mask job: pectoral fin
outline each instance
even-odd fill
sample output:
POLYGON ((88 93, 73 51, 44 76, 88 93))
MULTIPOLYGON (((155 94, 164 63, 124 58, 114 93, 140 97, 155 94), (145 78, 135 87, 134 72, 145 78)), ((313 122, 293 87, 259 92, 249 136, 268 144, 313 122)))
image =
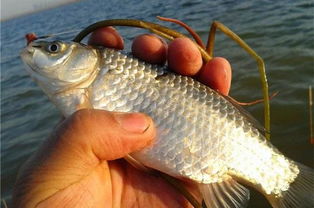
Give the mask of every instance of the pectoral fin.
POLYGON ((202 195, 204 199, 205 203, 208 208, 240 208, 247 207, 249 201, 250 195, 250 194, 249 190, 231 178, 227 180, 222 182, 217 183, 205 184, 199 184, 199 188, 202 195))
POLYGON ((85 93, 83 94, 82 95, 78 101, 78 104, 76 106, 76 111, 82 109, 93 109, 93 105, 91 104, 87 94, 85 93))
POLYGON ((124 157, 125 160, 135 168, 145 172, 152 173, 153 173, 153 170, 149 168, 148 168, 138 161, 131 156, 129 155, 128 155, 124 157))

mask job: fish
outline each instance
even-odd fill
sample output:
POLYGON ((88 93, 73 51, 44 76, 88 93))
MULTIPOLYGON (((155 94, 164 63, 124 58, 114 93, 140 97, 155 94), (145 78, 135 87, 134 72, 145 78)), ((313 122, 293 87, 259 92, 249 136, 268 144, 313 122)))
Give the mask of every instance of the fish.
POLYGON ((233 103, 226 97, 190 77, 178 75, 164 67, 143 62, 129 54, 112 49, 101 47, 94 47, 70 41, 52 40, 40 40, 32 42, 22 50, 21 57, 29 74, 66 118, 81 108, 89 108, 123 112, 140 112, 145 113, 152 117, 157 128, 157 135, 153 145, 137 152, 132 153, 131 157, 146 167, 158 170, 179 179, 192 181, 197 185, 208 208, 233 207, 239 208, 247 206, 250 196, 247 186, 251 186, 264 195, 272 206, 276 208, 291 207, 314 207, 313 186, 314 173, 313 169, 287 158, 264 137, 264 132, 249 114, 233 103))

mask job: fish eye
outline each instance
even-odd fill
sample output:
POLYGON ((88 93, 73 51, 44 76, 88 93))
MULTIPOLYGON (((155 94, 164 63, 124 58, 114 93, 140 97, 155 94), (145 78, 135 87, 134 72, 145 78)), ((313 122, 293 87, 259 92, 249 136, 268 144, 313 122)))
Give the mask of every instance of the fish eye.
POLYGON ((49 45, 48 46, 47 48, 48 52, 55 53, 56 53, 60 51, 60 45, 56 43, 53 43, 49 45))

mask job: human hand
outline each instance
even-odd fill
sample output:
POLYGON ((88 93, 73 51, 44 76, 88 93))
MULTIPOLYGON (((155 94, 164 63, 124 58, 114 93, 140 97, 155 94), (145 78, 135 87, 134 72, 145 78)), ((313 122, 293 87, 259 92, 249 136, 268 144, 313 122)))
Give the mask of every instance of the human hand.
MULTIPOLYGON (((94 207, 148 207, 191 207, 181 194, 176 191, 160 177, 143 172, 134 168, 121 158, 132 152, 137 151, 152 144, 156 131, 152 120, 147 115, 136 113, 118 113, 99 110, 80 110, 60 124, 53 133, 26 165, 19 177, 16 184, 13 197, 13 207, 94 207)), ((190 190, 195 187, 189 186, 190 190)))
MULTIPOLYGON (((140 207, 149 205, 152 207, 188 207, 189 205, 185 199, 167 183, 160 178, 135 169, 123 160, 115 160, 123 157, 132 152, 145 147, 142 142, 150 142, 155 131, 151 125, 144 133, 134 133, 138 136, 136 140, 128 140, 131 134, 121 131, 121 126, 117 126, 115 115, 125 115, 102 111, 90 110, 86 111, 84 110, 75 114, 60 125, 55 132, 28 164, 27 168, 22 173, 15 189, 14 202, 17 207, 32 207, 39 205, 38 207, 44 207, 48 206, 55 207, 73 207, 76 205, 80 207, 125 207, 136 206, 140 207), (119 141, 127 141, 116 144, 116 139, 119 141), (82 119, 83 122, 77 122, 82 119), (131 143, 132 147, 128 147, 131 143)), ((103 32, 112 34, 118 40, 113 42, 118 50, 123 48, 123 42, 121 37, 112 28, 108 28, 103 32)), ((201 69, 195 69, 180 67, 180 69, 177 73, 192 75, 201 69)), ((190 184, 186 184, 188 189, 196 195, 198 195, 197 189, 190 184)), ((112 39, 106 40, 101 39, 102 44, 107 46, 112 39)), ((188 52, 193 45, 189 45, 189 47, 181 47, 188 52)), ((141 40, 139 44, 144 45, 149 43, 141 40)), ((187 64, 180 63, 183 67, 187 64)), ((178 50, 175 46, 173 51, 178 50)), ((184 62, 181 58, 177 60, 184 62)), ((151 123, 153 122, 146 117, 151 123)))
MULTIPOLYGON (((136 37, 132 43, 132 54, 136 57, 146 62, 153 64, 164 64, 166 61, 169 69, 179 74, 187 76, 192 76, 197 80, 226 96, 228 96, 231 86, 232 72, 230 64, 227 59, 220 57, 213 57, 208 62, 204 62, 201 54, 195 43, 194 43, 188 38, 177 38, 170 42, 169 45, 160 37, 154 34, 144 34, 136 37)), ((124 42, 122 36, 112 27, 104 27, 96 30, 92 33, 88 41, 88 44, 114 48, 120 50, 124 48, 124 42)), ((202 47, 205 51, 205 47, 200 38, 193 30, 193 29, 186 25, 190 31, 193 31, 193 36, 200 47, 202 47)), ((167 21, 169 21, 169 18, 157 18, 167 21)), ((178 23, 181 21, 175 20, 174 22, 178 23)), ((173 22, 173 19, 169 22, 173 22)))

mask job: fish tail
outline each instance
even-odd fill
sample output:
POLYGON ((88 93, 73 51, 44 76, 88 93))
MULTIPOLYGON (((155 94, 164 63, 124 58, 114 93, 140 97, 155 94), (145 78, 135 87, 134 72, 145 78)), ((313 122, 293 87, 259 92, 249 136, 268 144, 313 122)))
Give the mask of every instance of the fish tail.
POLYGON ((305 166, 299 163, 296 163, 300 171, 298 175, 295 179, 290 185, 289 189, 288 190, 283 192, 282 196, 266 195, 266 197, 271 205, 275 208, 313 208, 314 206, 314 173, 313 169, 305 166))

